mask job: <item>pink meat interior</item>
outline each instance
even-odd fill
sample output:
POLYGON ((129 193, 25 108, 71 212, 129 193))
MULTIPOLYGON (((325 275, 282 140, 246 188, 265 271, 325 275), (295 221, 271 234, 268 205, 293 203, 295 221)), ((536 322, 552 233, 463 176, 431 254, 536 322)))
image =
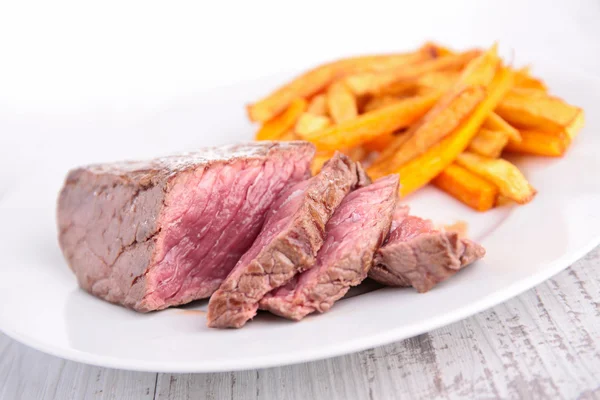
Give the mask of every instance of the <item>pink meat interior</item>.
POLYGON ((182 304, 192 300, 210 296, 244 253, 253 243, 263 224, 268 210, 277 196, 287 185, 303 180, 306 176, 307 155, 302 153, 303 160, 285 160, 281 157, 265 161, 257 160, 247 160, 213 165, 207 169, 202 168, 177 176, 166 198, 161 225, 162 229, 158 236, 153 262, 146 276, 148 293, 142 301, 157 308, 167 305, 182 304))

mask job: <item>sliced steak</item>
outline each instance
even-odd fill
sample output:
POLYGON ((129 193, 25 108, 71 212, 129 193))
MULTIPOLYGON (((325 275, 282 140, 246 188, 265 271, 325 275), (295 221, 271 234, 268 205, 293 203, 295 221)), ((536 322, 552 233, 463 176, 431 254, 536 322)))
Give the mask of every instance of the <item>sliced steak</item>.
POLYGON ((397 226, 390 233, 387 243, 378 250, 375 256, 374 264, 369 273, 369 277, 385 285, 392 286, 412 286, 422 293, 428 291, 437 284, 445 280, 467 265, 485 256, 485 249, 478 244, 468 239, 461 239, 458 233, 435 229, 432 222, 415 216, 406 215, 406 210, 397 212, 395 221, 391 224, 397 226))
POLYGON ((391 175, 380 179, 368 186, 356 190, 347 195, 326 226, 327 237, 323 246, 318 252, 316 265, 311 269, 296 276, 292 282, 266 295, 260 302, 261 308, 289 319, 298 320, 315 311, 323 313, 331 308, 335 301, 343 297, 351 286, 356 286, 365 279, 372 264, 375 251, 380 247, 389 231, 398 194, 398 175, 391 175))
POLYGON ((313 267, 318 249, 322 246, 325 234, 325 225, 346 194, 358 183, 357 165, 344 155, 338 153, 323 166, 319 174, 288 189, 275 203, 259 236, 248 252, 244 255, 221 286, 211 297, 208 307, 208 326, 219 328, 238 328, 242 326, 255 315, 261 298, 273 289, 285 284, 297 273, 313 267))
POLYGON ((58 222, 60 246, 81 287, 98 297, 143 312, 156 310, 210 296, 255 240, 273 203, 283 189, 309 178, 309 164, 314 152, 313 146, 306 142, 262 142, 213 148, 142 162, 129 162, 83 167, 70 172, 58 200, 58 222))

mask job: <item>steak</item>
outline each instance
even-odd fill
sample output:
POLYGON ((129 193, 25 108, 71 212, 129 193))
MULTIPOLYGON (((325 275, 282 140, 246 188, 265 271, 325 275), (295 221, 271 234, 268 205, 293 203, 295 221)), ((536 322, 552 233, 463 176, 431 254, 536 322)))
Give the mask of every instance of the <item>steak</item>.
POLYGON ((260 231, 268 211, 283 189, 307 179, 310 175, 309 165, 315 148, 307 142, 261 142, 212 148, 141 162, 130 162, 96 165, 75 169, 69 173, 58 200, 58 222, 60 246, 81 287, 94 295, 142 312, 162 309, 210 296, 253 243, 260 231))
POLYGON ((318 252, 316 264, 312 269, 296 276, 294 280, 282 287, 275 290, 264 297, 259 304, 261 308, 289 319, 298 320, 315 311, 323 313, 330 309, 335 301, 343 297, 351 287, 359 284, 365 279, 372 264, 375 251, 380 247, 389 231, 397 199, 398 187, 398 175, 391 175, 380 179, 368 186, 356 190, 347 195, 326 225, 327 236, 324 244, 318 252))
POLYGON ((258 237, 248 252, 244 254, 233 270, 220 287, 210 298, 207 317, 209 327, 222 328, 239 328, 255 316, 259 302, 265 294, 291 280, 295 274, 313 267, 318 249, 322 246, 325 234, 325 225, 346 194, 356 185, 359 178, 356 164, 341 153, 337 154, 323 166, 319 174, 306 181, 296 184, 283 193, 273 206, 258 237))
POLYGON ((388 286, 412 286, 420 293, 426 292, 439 283, 450 277, 467 265, 485 256, 485 249, 478 244, 468 239, 461 239, 457 233, 436 229, 431 221, 414 216, 407 215, 408 209, 399 210, 395 216, 395 221, 391 224, 397 226, 390 233, 387 243, 378 250, 375 256, 374 264, 368 274, 371 279, 388 286))

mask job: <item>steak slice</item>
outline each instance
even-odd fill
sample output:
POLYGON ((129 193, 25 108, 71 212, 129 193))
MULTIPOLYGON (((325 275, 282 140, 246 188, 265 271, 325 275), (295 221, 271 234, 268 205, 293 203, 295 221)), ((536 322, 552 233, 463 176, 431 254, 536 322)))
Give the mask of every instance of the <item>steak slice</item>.
POLYGON ((407 215, 406 210, 397 213, 396 220, 392 223, 397 226, 390 234, 386 244, 377 251, 373 266, 369 272, 369 277, 377 282, 390 286, 413 286, 420 293, 426 292, 439 283, 450 277, 467 265, 485 256, 485 249, 478 244, 468 239, 461 239, 458 233, 435 229, 432 222, 415 216, 407 215))
POLYGON ((398 175, 391 175, 380 179, 368 186, 356 190, 347 195, 326 225, 327 236, 324 244, 318 252, 316 265, 308 271, 298 275, 290 283, 267 294, 260 302, 260 308, 289 319, 298 320, 315 311, 323 313, 330 309, 335 301, 343 297, 351 287, 360 284, 367 276, 368 271, 372 264, 375 251, 380 247, 389 231, 398 194, 398 175))
POLYGON ((203 149, 199 151, 142 162, 129 162, 89 166, 70 171, 58 200, 58 222, 60 246, 81 287, 96 296, 144 312, 182 304, 211 295, 255 240, 273 203, 283 189, 310 177, 309 165, 315 148, 307 142, 262 142, 203 149))
POLYGON ((273 289, 285 284, 297 273, 313 267, 318 249, 322 246, 325 234, 325 225, 346 194, 358 183, 357 165, 341 153, 337 154, 323 166, 320 173, 308 180, 295 185, 284 192, 276 202, 268 216, 262 231, 248 252, 244 254, 233 270, 217 291, 210 298, 207 317, 209 327, 222 328, 238 328, 254 317, 258 308, 258 304, 262 297, 273 289))

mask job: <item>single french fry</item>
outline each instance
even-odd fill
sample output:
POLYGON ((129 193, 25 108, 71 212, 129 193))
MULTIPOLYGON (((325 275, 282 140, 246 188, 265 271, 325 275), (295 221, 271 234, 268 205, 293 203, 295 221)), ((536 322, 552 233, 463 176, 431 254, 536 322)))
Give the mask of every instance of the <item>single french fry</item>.
POLYGON ((351 148, 380 136, 411 125, 425 114, 433 105, 439 97, 438 93, 433 95, 414 98, 403 99, 399 103, 377 110, 363 114, 354 119, 310 134, 299 134, 303 139, 314 143, 318 149, 331 151, 342 148, 351 148))
POLYGON ((548 133, 532 130, 523 130, 520 132, 522 139, 520 142, 510 141, 505 148, 505 151, 515 153, 536 155, 540 156, 559 157, 563 156, 570 144, 570 137, 564 132, 550 134, 548 133))
POLYGON ((381 152, 391 144, 394 140, 396 136, 394 133, 387 133, 389 134, 384 134, 377 137, 367 142, 363 143, 363 147, 368 150, 372 151, 381 152))
POLYGON ((528 89, 513 89, 504 98, 495 111, 499 115, 509 123, 517 128, 532 129, 549 132, 558 132, 565 129, 574 122, 581 112, 580 108, 568 104, 561 99, 550 96, 542 92, 528 89))
POLYGON ((306 112, 301 114, 297 121, 295 125, 295 133, 301 137, 309 134, 323 129, 331 125, 331 121, 329 117, 325 116, 316 115, 306 112))
POLYGON ((345 78, 345 82, 350 89, 358 96, 368 94, 376 94, 385 90, 386 87, 399 81, 415 79, 426 73, 439 70, 460 68, 481 54, 478 50, 466 51, 468 52, 438 58, 418 64, 408 65, 376 73, 369 72, 352 75, 345 78))
POLYGON ((451 88, 458 80, 460 76, 460 72, 456 71, 436 71, 424 75, 417 80, 417 83, 420 88, 427 88, 435 90, 440 90, 445 91, 451 88))
POLYGON ((485 87, 489 86, 495 76, 500 63, 500 59, 497 53, 497 45, 495 44, 485 52, 468 63, 458 79, 458 84, 456 87, 472 85, 481 85, 485 87))
POLYGON ((536 190, 532 187, 517 167, 511 163, 503 159, 492 159, 468 152, 464 152, 458 156, 456 163, 494 184, 498 187, 500 194, 520 204, 524 204, 530 202, 536 194, 536 190))
POLYGON ((494 112, 491 112, 486 119, 482 127, 492 130, 503 131, 512 141, 520 141, 521 139, 519 131, 503 119, 499 115, 494 112))
POLYGON ((355 57, 331 62, 317 67, 297 77, 293 80, 255 103, 247 106, 248 115, 250 120, 256 122, 267 122, 285 110, 295 98, 308 98, 322 91, 335 80, 351 74, 387 70, 430 60, 436 57, 428 48, 413 52, 407 53, 355 57))
POLYGON ((492 130, 482 127, 469 145, 468 150, 474 153, 491 158, 497 158, 501 156, 502 151, 507 144, 509 139, 505 133, 501 131, 492 130))
POLYGON ((579 111, 574 119, 566 126, 565 131, 570 139, 572 142, 583 127, 585 118, 584 117, 584 111, 580 108, 579 111))
POLYGON ((363 112, 368 112, 383 108, 393 104, 395 104, 402 100, 402 99, 396 96, 388 95, 373 97, 367 101, 363 108, 363 112))
POLYGON ((487 211, 495 206, 499 191, 496 186, 457 164, 451 164, 431 182, 436 186, 465 204, 470 207, 478 211, 487 211))
MULTIPOLYGON (((467 119, 452 133, 432 147, 426 152, 393 172, 400 174, 401 187, 400 191, 401 195, 407 195, 424 186, 439 174, 459 156, 467 147, 480 128, 488 114, 493 111, 501 100, 512 87, 514 80, 514 73, 506 68, 500 68, 489 87, 485 99, 467 119)), ((382 175, 372 174, 370 167, 368 171, 371 177, 375 179, 382 175)))
POLYGON ((419 90, 419 85, 418 78, 409 78, 409 79, 397 81, 379 89, 375 95, 375 97, 392 96, 399 97, 408 97, 417 95, 419 90))
POLYGON ((358 114, 356 99, 353 93, 346 86, 343 82, 338 81, 329 86, 327 93, 327 107, 333 121, 337 124, 356 118, 358 114))
POLYGON ((410 128, 407 133, 407 139, 400 145, 396 143, 391 145, 382 152, 378 160, 373 164, 372 168, 379 168, 383 171, 394 171, 404 164, 419 156, 436 143, 456 129, 473 111, 485 98, 485 89, 479 85, 472 87, 467 87, 450 99, 447 99, 444 103, 440 102, 425 115, 421 122, 410 128))
POLYGON ((327 107, 327 100, 325 94, 318 94, 311 99, 309 103, 307 108, 307 112, 314 115, 323 116, 328 116, 327 107))
POLYGON ((546 85, 542 80, 533 77, 530 73, 530 67, 525 67, 520 69, 515 72, 515 88, 536 89, 545 92, 549 91, 546 85))
POLYGON ((265 122, 256 135, 256 140, 277 140, 286 132, 293 128, 301 114, 306 110, 307 103, 304 99, 298 98, 292 102, 286 111, 271 120, 265 122))

